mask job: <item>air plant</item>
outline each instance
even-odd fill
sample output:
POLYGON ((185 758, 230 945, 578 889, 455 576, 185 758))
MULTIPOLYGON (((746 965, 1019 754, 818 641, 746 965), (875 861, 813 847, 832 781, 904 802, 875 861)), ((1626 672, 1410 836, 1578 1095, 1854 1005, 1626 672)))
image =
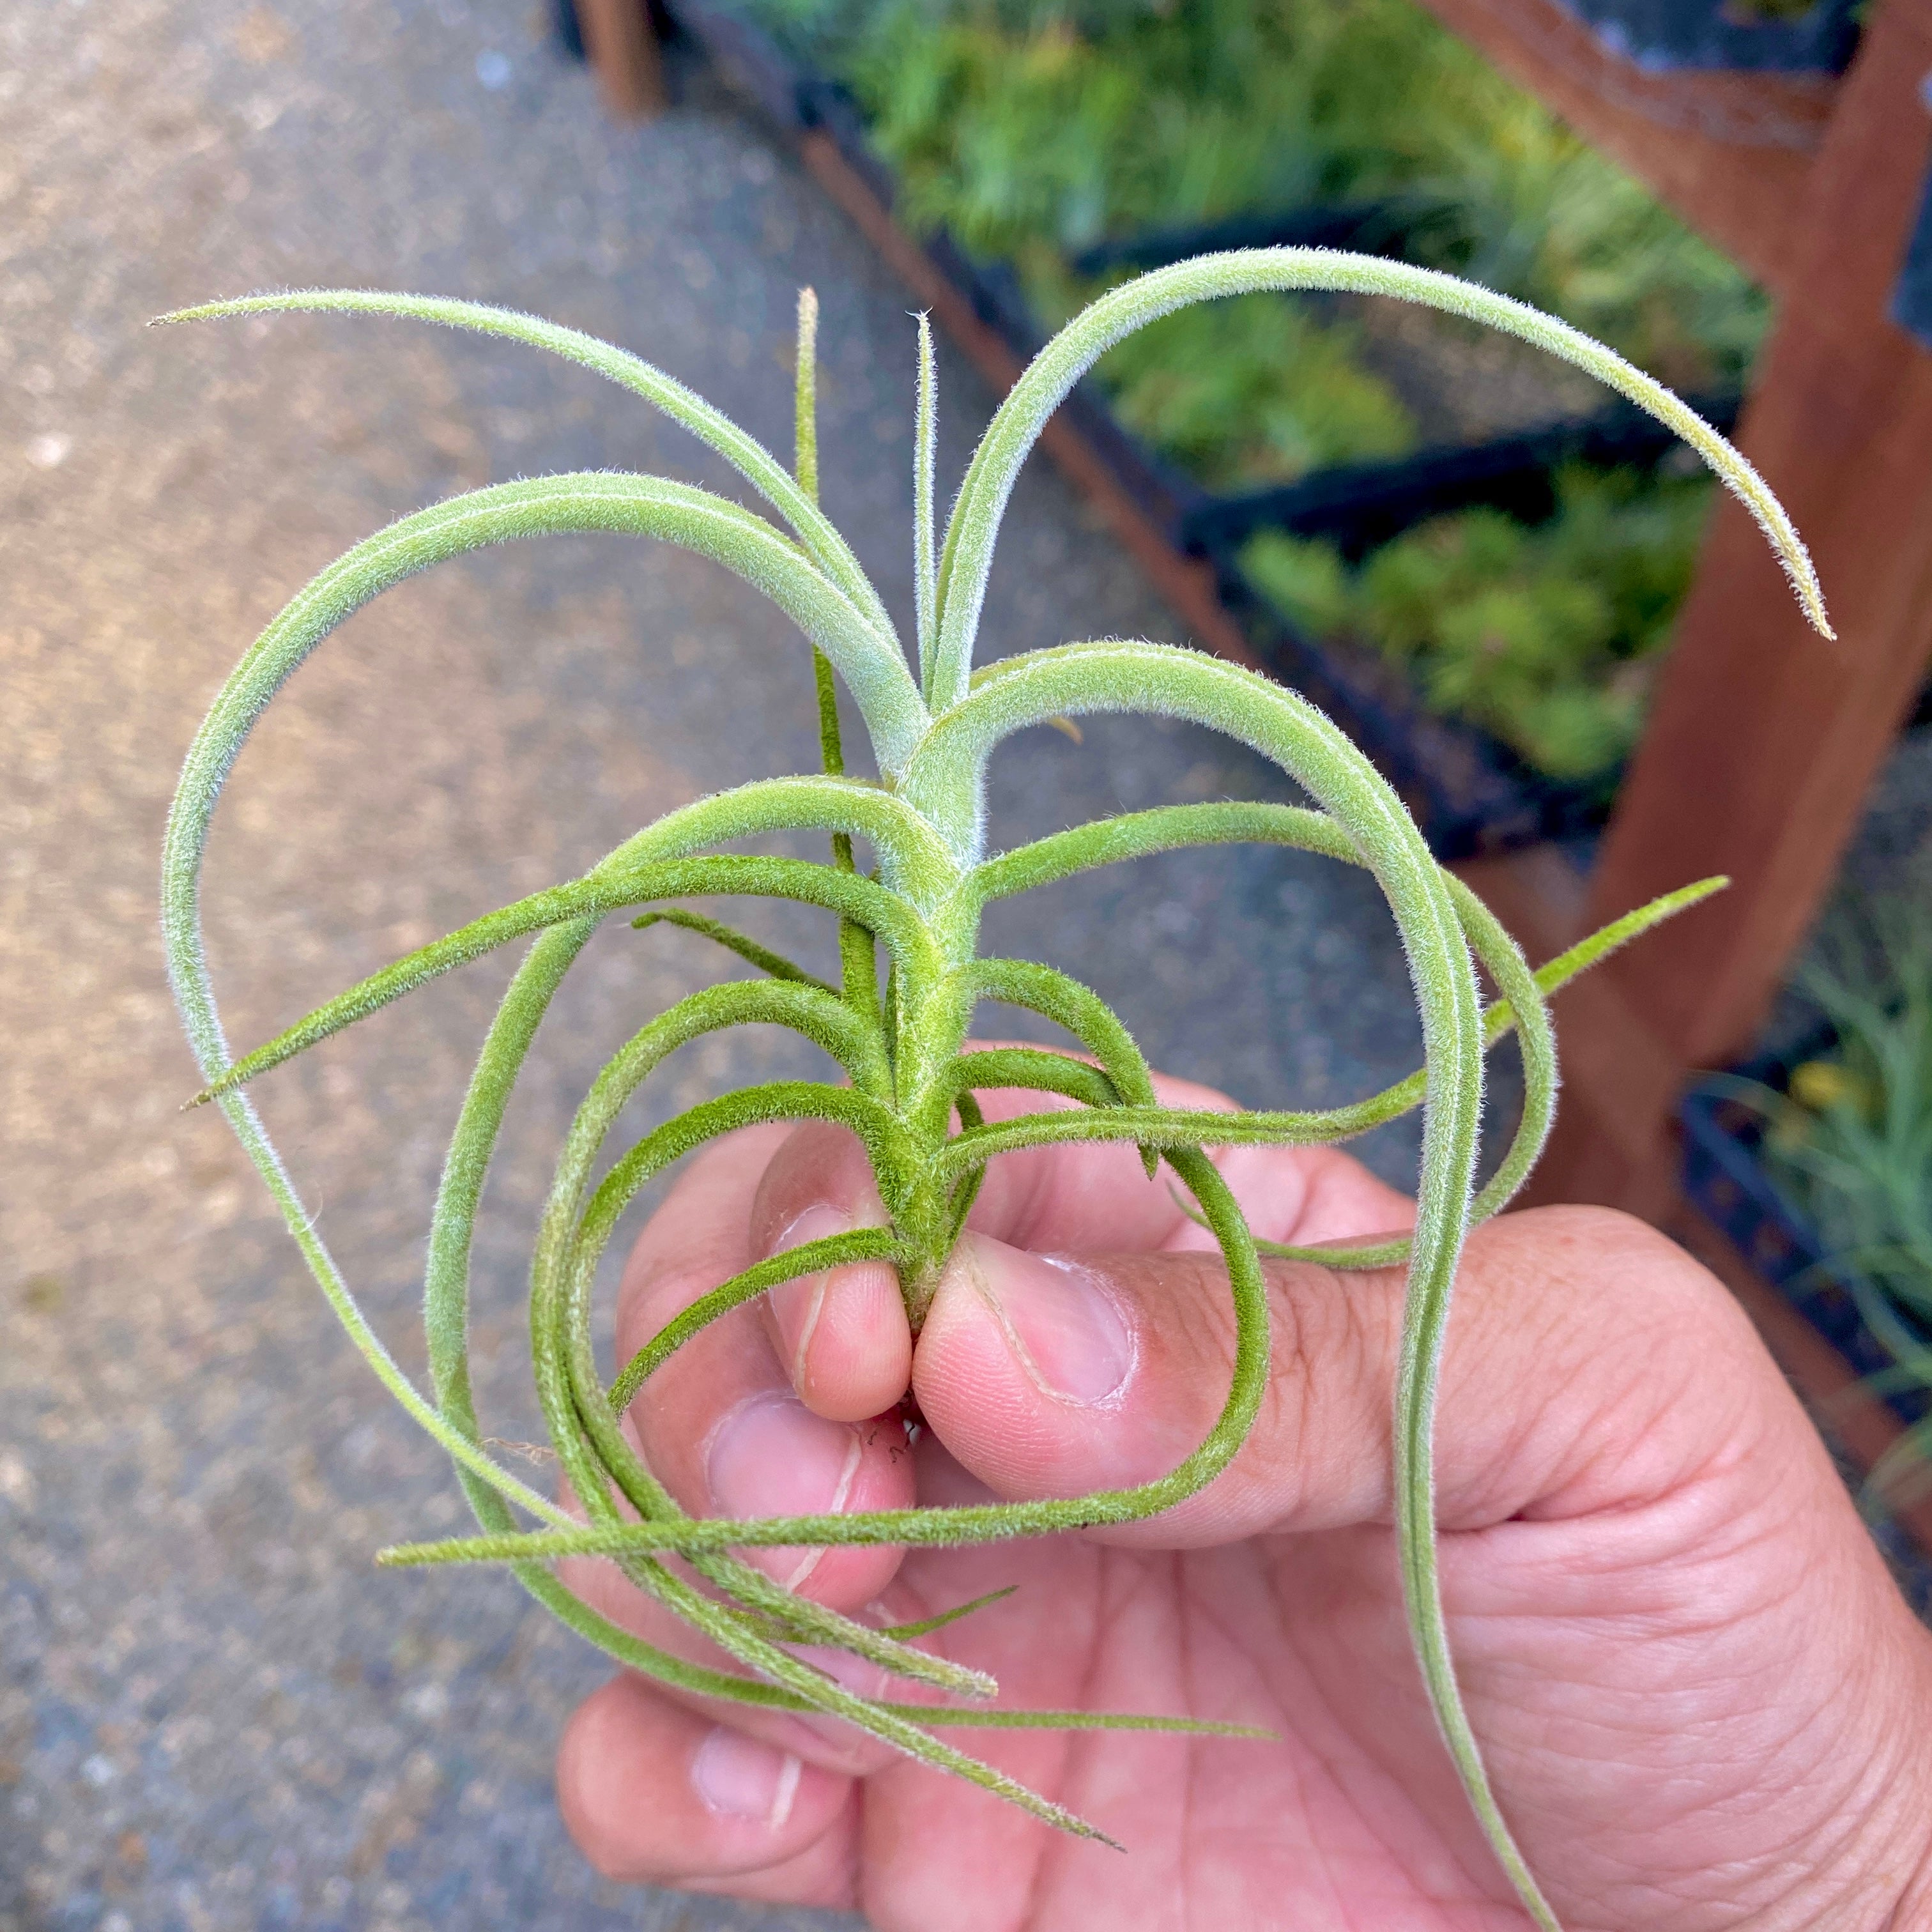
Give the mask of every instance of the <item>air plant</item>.
POLYGON ((1096 1828, 934 1734, 963 1725, 1239 1730, 1186 1720, 991 1708, 992 1681, 917 1646, 928 1624, 876 1630, 800 1598, 733 1553, 758 1546, 955 1546, 1147 1518, 1210 1484, 1241 1448, 1268 1384, 1270 1346, 1261 1252, 1307 1253, 1331 1268, 1406 1266, 1408 1288, 1394 1412, 1394 1514, 1406 1610, 1427 1696, 1487 1838, 1539 1924, 1556 1925, 1496 1802, 1456 1684, 1438 1581, 1431 1442, 1438 1370, 1459 1257, 1469 1226, 1504 1208, 1527 1176, 1550 1126, 1557 1072, 1546 996, 1610 950, 1723 883, 1693 884, 1610 926, 1535 972, 1482 903, 1435 861, 1394 792, 1344 734, 1294 692, 1192 650, 1136 640, 1077 641, 971 668, 994 545, 1018 468, 1058 402, 1105 350, 1144 324, 1191 303, 1259 290, 1335 290, 1398 296, 1504 330, 1585 368, 1672 426, 1712 465, 1764 528, 1814 624, 1826 628, 1816 578, 1783 509, 1745 461, 1668 390, 1566 324, 1447 275, 1357 255, 1280 248, 1229 253, 1166 268, 1108 292, 1044 348, 994 415, 939 539, 934 512, 935 372, 929 331, 920 324, 914 498, 917 664, 910 664, 884 603, 817 501, 813 302, 802 302, 794 470, 662 370, 591 338, 531 317, 460 302, 339 290, 264 295, 185 310, 166 320, 311 309, 410 316, 511 338, 596 370, 692 430, 732 465, 788 527, 700 488, 621 472, 544 476, 472 491, 404 518, 325 569, 273 620, 223 688, 189 754, 166 835, 163 915, 172 985, 206 1079, 345 1328, 390 1392, 452 1457, 482 1533, 385 1551, 387 1563, 505 1563, 537 1600, 630 1669, 744 1705, 831 1714, 1074 1833, 1096 1828), (291 672, 348 615, 393 584, 440 560, 511 538, 597 529, 678 543, 754 584, 796 622, 814 647, 824 770, 751 783, 669 812, 578 878, 517 901, 394 962, 238 1060, 230 1057, 203 958, 197 884, 212 809, 250 729, 291 672), (1230 1388, 1207 1438, 1163 1478, 1071 1499, 747 1520, 692 1518, 676 1504, 619 1426, 656 1368, 708 1322, 782 1281, 862 1259, 892 1264, 916 1332, 989 1161, 1005 1152, 1076 1140, 1132 1143, 1152 1175, 1163 1161, 1220 1243, 1238 1328, 1230 1388), (1408 956, 1423 1025, 1424 1067, 1372 1098, 1327 1111, 1209 1112, 1162 1106, 1128 1029, 1092 991, 1044 964, 980 955, 980 915, 989 902, 1137 854, 1245 841, 1296 848, 1366 868, 1384 893, 1408 956), (247 1083, 446 970, 534 934, 476 1061, 435 1202, 424 1298, 430 1391, 413 1386, 359 1311, 244 1090, 247 1083), (476 1212, 508 1100, 550 1000, 601 920, 638 909, 715 938, 759 974, 697 992, 644 1025, 601 1070, 569 1129, 535 1247, 530 1318, 535 1381, 551 1442, 584 1517, 530 1487, 489 1455, 472 1400, 466 1342, 469 1261, 476 1212), (838 1122, 864 1144, 890 1224, 802 1243, 719 1285, 668 1324, 607 1385, 592 1345, 590 1292, 599 1258, 638 1189, 692 1150, 751 1122, 838 1122), (1272 760, 1313 798, 1312 808, 1240 801, 1170 806, 1091 823, 994 856, 983 849, 985 768, 995 746, 1028 726, 1093 711, 1161 714, 1212 726, 1272 760), (1338 1141, 1424 1106, 1418 1212, 1413 1238, 1351 1249, 1276 1250, 1254 1240, 1208 1148, 1338 1141), (847 1078, 753 1085, 690 1108, 631 1145, 593 1185, 598 1154, 626 1103, 673 1048, 702 1034, 751 1022, 788 1026, 825 1051, 847 1078), (602 1556, 716 1645, 736 1670, 701 1666, 640 1641, 568 1592, 550 1566, 574 1556, 602 1556), (677 902, 721 896, 790 899, 836 916, 841 968, 835 984, 677 902), (1485 1048, 1514 1030, 1526 1069, 1522 1117, 1492 1178, 1474 1185, 1485 1048), (1084 1052, 968 1047, 969 1022, 985 1000, 1024 1008, 1057 1023, 1084 1052), (795 1653, 799 1646, 839 1646, 956 1704, 862 1697, 795 1653), (719 853, 749 835, 803 829, 831 835, 829 862, 719 853), (862 719, 878 776, 846 772, 834 684, 842 681, 862 719), (1074 1105, 987 1124, 974 1096, 1004 1087, 1060 1096, 1074 1105), (1502 997, 1480 1004, 1478 964, 1502 997))

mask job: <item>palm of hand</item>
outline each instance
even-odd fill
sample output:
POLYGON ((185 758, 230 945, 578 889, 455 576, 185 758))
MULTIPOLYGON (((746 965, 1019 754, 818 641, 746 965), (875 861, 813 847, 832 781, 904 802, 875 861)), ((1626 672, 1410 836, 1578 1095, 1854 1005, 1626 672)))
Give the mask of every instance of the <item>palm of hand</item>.
MULTIPOLYGON (((760 1898, 859 1908, 887 1932, 1080 1932, 1086 1927, 1490 1928, 1526 1923, 1484 1844, 1430 1720, 1404 1628, 1388 1511, 1388 1407, 1400 1280, 1277 1269, 1275 1394, 1243 1456, 1218 1484, 1164 1518, 1100 1536, 949 1551, 768 1552, 772 1567, 824 1600, 906 1622, 1012 1585, 1016 1591, 928 1641, 999 1678, 1002 1706, 1183 1713, 1267 1726, 1279 1742, 1047 1731, 953 1735, 1119 1838, 1130 1856, 1057 1835, 993 1799, 818 1719, 759 1721, 724 1783, 700 1773, 711 1720, 628 1679, 591 1700, 565 1742, 560 1785, 572 1829, 605 1870, 760 1898)), ((1462 1679, 1503 1804, 1558 1910, 1571 1928, 1880 1925, 1905 1886, 1928 1783, 1924 1748, 1893 1716, 1927 1705, 1932 1656, 1872 1552, 1817 1440, 1730 1298, 1695 1264, 1637 1224, 1578 1210, 1502 1221, 1472 1246, 1444 1374, 1440 1442, 1444 1581, 1462 1679)), ((835 1464, 842 1508, 1076 1492, 1156 1473, 1198 1438, 1226 1383, 1226 1338, 1206 1239, 1114 1149, 1070 1149, 998 1166, 914 1355, 890 1279, 842 1269, 674 1363, 632 1418, 644 1449, 688 1506, 743 1514, 821 1506, 835 1464), (910 1455, 896 1419, 859 1420, 878 1390, 904 1386, 908 1364, 931 1428, 910 1455), (750 1415, 755 1456, 734 1450, 733 1419, 750 1415)), ((848 1149, 809 1130, 749 1134, 699 1165, 644 1235, 626 1283, 620 1350, 813 1211, 864 1218, 865 1177, 848 1149)), ((1255 1150, 1223 1163, 1260 1234, 1297 1242, 1360 1238, 1402 1224, 1406 1204, 1341 1156, 1255 1150)), ((573 1585, 658 1641, 674 1640, 641 1601, 587 1566, 573 1585)))

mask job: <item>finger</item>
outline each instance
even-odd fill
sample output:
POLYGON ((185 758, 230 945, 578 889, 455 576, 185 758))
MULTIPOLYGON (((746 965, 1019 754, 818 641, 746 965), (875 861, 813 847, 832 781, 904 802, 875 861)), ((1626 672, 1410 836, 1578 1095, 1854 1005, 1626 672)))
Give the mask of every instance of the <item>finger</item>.
MULTIPOLYGON (((1042 1250, 1214 1250, 1214 1236, 1176 1204, 1174 1177, 1165 1167, 1150 1181, 1136 1147, 1124 1142, 1064 1143, 997 1157, 990 1165, 968 1226, 1015 1246, 1042 1250)), ((1267 1240, 1305 1244, 1405 1232, 1414 1223, 1414 1204, 1346 1154, 1328 1147, 1243 1146, 1210 1150, 1216 1168, 1229 1184, 1254 1234, 1267 1240)), ((1194 1111, 1234 1112, 1236 1103, 1216 1089, 1157 1074, 1153 1084, 1162 1106, 1194 1111)), ((1078 1104, 1062 1096, 998 1089, 977 1096, 988 1120, 1006 1120, 1021 1114, 1070 1109, 1078 1104)))
MULTIPOLYGON (((854 1423, 880 1414, 895 1406, 910 1387, 912 1341, 897 1271, 887 1263, 850 1264, 776 1285, 760 1300, 770 1341, 801 1400, 815 1414, 854 1423)), ((854 1135, 830 1123, 809 1122, 794 1130, 764 1171, 750 1212, 751 1246, 759 1258, 836 1234, 889 1225, 863 1148, 854 1135)))
MULTIPOLYGON (((697 1514, 737 1516, 850 1512, 902 1507, 913 1500, 913 1479, 903 1426, 893 1417, 854 1424, 816 1415, 796 1397, 759 1312, 749 1305, 733 1310, 694 1335, 647 1380, 625 1419, 646 1464, 681 1506, 697 1514)), ((771 1152, 786 1136, 782 1127, 727 1137, 692 1166, 645 1231, 632 1256, 620 1295, 619 1359, 628 1357, 691 1303, 754 1261, 748 1211, 771 1152)), ((889 1549, 789 1550, 749 1552, 746 1558, 791 1588, 844 1609, 875 1598, 896 1568, 898 1553, 889 1549)))
MULTIPOLYGON (((1359 1244, 1406 1234, 1413 1228, 1416 1213, 1414 1200, 1384 1183, 1352 1156, 1329 1147, 1281 1148, 1246 1146, 1214 1150, 1210 1157, 1240 1207, 1252 1234, 1266 1241, 1304 1246, 1326 1243, 1359 1244)), ((1162 1246, 1170 1251, 1219 1252, 1213 1232, 1185 1216, 1162 1246)))
POLYGON ((844 1906, 852 1903, 852 1852, 856 1828, 854 1781, 665 1700, 637 1677, 622 1675, 603 1687, 574 1713, 560 1745, 556 1775, 560 1808, 571 1834, 592 1864, 609 1879, 728 1892, 749 1898, 807 1906, 844 1906))
POLYGON ((740 1273, 757 1258, 751 1251, 746 1222, 759 1178, 790 1130, 782 1122, 742 1129, 704 1147, 685 1164, 659 1208, 648 1219, 626 1260, 616 1298, 615 1333, 617 1363, 624 1364, 692 1298, 694 1282, 713 1287, 740 1273))
MULTIPOLYGON (((1738 1406, 1782 1394, 1760 1344, 1727 1293, 1682 1251, 1640 1223, 1597 1210, 1552 1209, 1500 1219, 1472 1238, 1460 1278, 1438 1396, 1437 1505, 1444 1528, 1473 1527, 1527 1513, 1562 1515, 1663 1492, 1738 1424, 1738 1406)), ((914 1384, 924 1417, 958 1461, 1003 1498, 1068 1496, 1145 1483, 1172 1469, 1208 1435, 1230 1387, 1235 1333, 1225 1270, 1204 1255, 1043 1256, 981 1237, 968 1237, 942 1280, 916 1352, 914 1384)), ((1254 1427, 1229 1468, 1205 1490, 1156 1520, 1108 1533, 1112 1538, 1169 1547, 1390 1520, 1392 1400, 1400 1350, 1404 1283, 1399 1270, 1340 1276, 1311 1266, 1270 1263, 1271 1378, 1254 1427)))

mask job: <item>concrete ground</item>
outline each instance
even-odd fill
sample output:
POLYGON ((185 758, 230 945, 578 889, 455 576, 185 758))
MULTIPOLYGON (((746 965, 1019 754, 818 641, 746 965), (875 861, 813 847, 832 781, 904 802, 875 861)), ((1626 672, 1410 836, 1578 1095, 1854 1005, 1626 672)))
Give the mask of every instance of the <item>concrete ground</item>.
MULTIPOLYGON (((826 500, 900 613, 908 607, 910 331, 904 296, 790 160, 700 75, 656 124, 614 128, 522 0, 5 0, 0 5, 0 801, 5 835, 4 1196, 0 1216, 0 1929, 690 1927, 795 1922, 604 1886, 579 1862, 555 1819, 548 1767, 558 1726, 604 1666, 496 1577, 376 1574, 374 1549, 458 1522, 454 1485, 343 1342, 218 1118, 176 1111, 196 1082, 164 987, 154 912, 158 841, 174 773, 203 706, 257 629, 315 569, 386 520, 446 492, 530 471, 613 464, 726 484, 693 442, 598 380, 519 349, 403 324, 311 318, 147 332, 149 315, 212 296, 291 283, 410 286, 536 309, 637 347, 784 447, 794 290, 810 280, 824 299, 826 500)), ((682 554, 590 538, 500 552, 410 583, 356 619, 296 680, 240 763, 212 849, 210 946, 233 1037, 252 1042, 394 953, 585 864, 666 807, 747 776, 810 766, 814 737, 800 643, 749 591, 682 554)), ((1002 913, 989 943, 1062 962, 1118 1000, 1156 1061, 1260 1102, 1339 1101, 1401 1074, 1417 1051, 1405 976, 1384 914, 1361 878, 1288 855, 1164 860, 1002 913)), ((406 1366, 421 1371, 412 1304, 439 1152, 506 963, 458 974, 264 1084, 261 1098, 322 1227, 406 1366)), ((524 1248, 560 1127, 598 1063, 639 1020, 719 970, 694 940, 604 934, 517 1104, 479 1256, 478 1338, 488 1426, 510 1439, 533 1432, 519 1310, 524 1248)), ((1001 841, 1156 800, 1287 794, 1270 772, 1194 730, 1123 724, 1031 736, 1000 761, 995 820, 1001 841)), ((1176 635, 1172 621, 1053 474, 1036 468, 1018 490, 987 627, 1000 652, 1096 634, 1176 635)), ((749 1036, 684 1054, 654 1102, 659 1114, 723 1085, 804 1064, 784 1046, 749 1036)), ((956 478, 991 398, 948 358, 942 466, 956 478)), ((1400 1177, 1414 1142, 1398 1132, 1374 1156, 1400 1177)))

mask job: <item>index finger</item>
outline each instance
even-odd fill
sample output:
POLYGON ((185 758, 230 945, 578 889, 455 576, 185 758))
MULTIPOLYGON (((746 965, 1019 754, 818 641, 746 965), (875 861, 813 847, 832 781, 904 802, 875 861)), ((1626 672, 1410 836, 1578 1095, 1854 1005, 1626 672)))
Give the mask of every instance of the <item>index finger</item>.
MULTIPOLYGON (((696 1513, 737 1517, 874 1510, 904 1506, 913 1496, 910 1462, 896 1418, 853 1427, 898 1399, 910 1380, 910 1337, 898 1364, 885 1364, 891 1394, 856 1417, 814 1412, 799 1400, 755 1308, 734 1306, 692 1336, 652 1374, 627 1410, 626 1423, 647 1466, 682 1506, 696 1513)), ((786 1128, 768 1126, 740 1130, 696 1156, 635 1244, 619 1295, 617 1360, 620 1366, 692 1304, 755 1262, 747 1204, 786 1128)), ((869 1600, 891 1576, 897 1553, 871 1547, 752 1552, 748 1560, 796 1590, 844 1609, 869 1600)), ((904 1316, 893 1287, 889 1303, 903 1333, 904 1316)))

